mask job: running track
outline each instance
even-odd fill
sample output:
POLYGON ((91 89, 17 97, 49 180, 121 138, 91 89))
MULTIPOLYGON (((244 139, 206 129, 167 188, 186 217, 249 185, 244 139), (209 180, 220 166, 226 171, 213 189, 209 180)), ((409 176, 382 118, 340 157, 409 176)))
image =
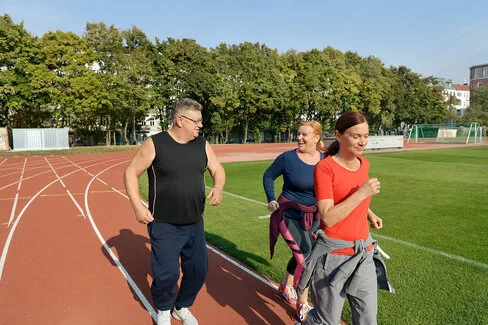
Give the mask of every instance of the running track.
MULTIPOLYGON (((153 324, 156 316, 150 297, 150 247, 146 227, 137 223, 123 186, 122 174, 134 152, 117 152, 101 154, 52 156, 0 156, 0 253, 0 324, 153 324)), ((294 324, 294 310, 280 299, 274 285, 250 271, 245 271, 210 247, 209 252, 210 267, 208 279, 191 310, 202 324, 294 324)), ((241 152, 225 155, 232 147, 223 146, 217 153, 222 161, 236 161, 249 159, 241 152)), ((257 159, 272 159, 283 150, 281 146, 268 153, 249 152, 257 159)), ((172 319, 173 324, 181 323, 172 319)))
MULTIPOLYGON (((102 154, 51 156, 0 156, 0 324, 104 324, 152 324, 156 315, 150 299, 151 276, 149 259, 150 249, 146 227, 136 222, 123 186, 122 175, 134 152, 116 152, 102 154)), ((209 246, 210 275, 191 310, 202 324, 274 324, 295 324, 294 310, 280 299, 274 285, 209 246)), ((281 152, 295 147, 295 143, 285 144, 241 145, 227 145, 213 146, 221 162, 273 159, 281 152)), ((173 324, 181 323, 173 319, 173 324)))

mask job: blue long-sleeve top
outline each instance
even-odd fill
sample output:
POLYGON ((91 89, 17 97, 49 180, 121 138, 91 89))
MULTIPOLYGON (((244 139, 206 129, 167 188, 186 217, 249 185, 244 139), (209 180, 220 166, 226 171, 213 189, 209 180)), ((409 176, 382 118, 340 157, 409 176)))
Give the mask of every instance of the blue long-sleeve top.
MULTIPOLYGON (((283 186, 281 195, 294 202, 309 206, 316 204, 314 189, 314 177, 313 177, 315 165, 311 165, 307 164, 300 159, 295 149, 293 150, 287 151, 279 155, 263 174, 263 185, 267 198, 268 202, 276 199, 274 188, 274 180, 281 175, 283 176, 283 186)), ((321 152, 321 159, 323 158, 323 154, 321 152)))

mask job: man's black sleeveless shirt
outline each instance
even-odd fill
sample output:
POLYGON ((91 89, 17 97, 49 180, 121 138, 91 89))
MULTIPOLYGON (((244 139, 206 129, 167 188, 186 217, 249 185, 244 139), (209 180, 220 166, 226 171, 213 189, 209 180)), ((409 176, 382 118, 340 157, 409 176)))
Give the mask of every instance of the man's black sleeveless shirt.
POLYGON ((149 189, 149 208, 156 222, 166 222, 179 225, 190 224, 200 221, 203 217, 205 202, 205 186, 204 175, 207 165, 207 157, 205 149, 206 141, 204 137, 200 136, 185 144, 177 143, 166 130, 152 136, 156 154, 151 166, 147 169, 149 189))

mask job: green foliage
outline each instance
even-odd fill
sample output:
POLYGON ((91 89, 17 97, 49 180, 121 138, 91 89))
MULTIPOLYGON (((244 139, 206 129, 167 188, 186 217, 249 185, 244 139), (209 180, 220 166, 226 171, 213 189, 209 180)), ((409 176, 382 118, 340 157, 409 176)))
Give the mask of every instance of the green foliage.
MULTIPOLYGON (((149 112, 158 116, 163 130, 171 121, 171 108, 175 101, 183 97, 193 98, 203 104, 203 135, 215 142, 228 142, 230 133, 237 134, 241 142, 263 140, 263 131, 272 132, 275 140, 281 140, 281 132, 294 132, 302 119, 316 119, 330 132, 337 114, 347 111, 360 111, 368 117, 371 133, 396 132, 415 123, 439 123, 454 119, 451 109, 453 101, 444 102, 442 91, 431 77, 424 78, 404 66, 386 68, 379 59, 371 56, 364 58, 353 52, 344 53, 331 47, 300 52, 292 51, 281 54, 263 44, 246 42, 230 45, 223 43, 212 49, 207 49, 191 39, 149 40, 143 31, 134 26, 124 31, 101 22, 87 23, 82 37, 65 31, 48 32, 39 38, 31 36, 24 28, 23 23, 16 24, 5 14, 0 19, 0 124, 12 127, 69 127, 77 134, 104 134, 106 145, 115 144, 114 133, 121 133, 126 144, 134 143, 141 132, 141 122, 149 112)), ((469 114, 476 120, 486 122, 484 104, 474 105, 469 114)))
POLYGON ((468 121, 478 122, 479 124, 484 126, 488 126, 488 87, 477 87, 473 92, 472 97, 470 100, 470 106, 465 117, 465 120, 468 121))

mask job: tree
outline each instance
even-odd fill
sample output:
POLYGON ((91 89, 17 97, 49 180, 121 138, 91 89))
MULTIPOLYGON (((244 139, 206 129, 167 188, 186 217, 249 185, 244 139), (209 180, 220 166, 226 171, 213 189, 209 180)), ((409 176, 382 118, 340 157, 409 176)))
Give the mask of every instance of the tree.
MULTIPOLYGON (((116 144, 115 133, 121 130, 126 119, 121 112, 123 104, 126 83, 120 77, 119 71, 124 56, 123 47, 123 41, 121 33, 118 29, 113 26, 108 27, 102 22, 96 23, 87 23, 85 28, 84 37, 93 51, 95 56, 94 60, 91 65, 94 72, 96 72, 96 78, 99 83, 98 96, 105 99, 103 103, 97 110, 97 114, 91 117, 90 120, 97 121, 95 129, 100 131, 103 126, 105 134, 105 141, 107 145, 112 144, 112 133, 113 135, 113 142, 116 144)), ((82 123, 78 125, 81 131, 94 129, 84 123, 89 120, 83 119, 82 123)))
POLYGON ((201 103, 203 107, 203 121, 204 127, 203 132, 207 135, 214 135, 220 132, 214 127, 214 123, 219 121, 213 120, 214 109, 211 97, 215 95, 217 87, 218 74, 216 56, 216 52, 209 52, 206 48, 201 46, 191 39, 176 39, 170 38, 164 42, 157 40, 156 48, 159 55, 156 69, 163 72, 158 79, 158 84, 161 89, 166 95, 167 101, 162 101, 165 105, 173 104, 175 100, 185 97, 191 98, 201 103))
POLYGON ((140 120, 149 112, 150 104, 150 90, 153 80, 153 67, 152 63, 153 46, 144 33, 135 26, 130 29, 121 32, 125 43, 124 53, 121 57, 118 75, 124 85, 122 93, 123 98, 120 119, 125 119, 124 124, 124 136, 126 143, 131 143, 127 137, 129 125, 131 130, 133 144, 137 143, 136 131, 138 126, 136 122, 140 120))
MULTIPOLYGON (((81 78, 85 75, 90 72, 89 66, 93 63, 94 59, 93 53, 89 47, 86 40, 71 32, 64 32, 59 31, 45 33, 39 40, 39 55, 41 58, 41 64, 33 66, 32 72, 37 73, 36 77, 39 91, 49 94, 49 102, 43 106, 44 110, 48 111, 50 116, 49 127, 65 127, 67 120, 71 118, 77 110, 74 106, 74 99, 71 95, 78 92, 83 92, 83 90, 75 89, 72 83, 74 79, 81 78)), ((74 84, 79 87, 90 86, 83 83, 74 84)))
POLYGON ((6 125, 12 127, 21 127, 26 126, 28 119, 24 119, 32 115, 28 113, 30 107, 29 103, 33 102, 28 85, 29 79, 25 70, 25 66, 36 59, 36 39, 24 28, 23 23, 15 24, 9 15, 5 14, 0 17, 0 125, 6 125))
POLYGON ((239 106, 236 113, 236 120, 237 126, 241 128, 242 133, 242 144, 247 142, 249 130, 255 130, 255 135, 260 134, 260 129, 263 125, 262 123, 270 116, 277 104, 285 88, 284 78, 277 66, 278 55, 276 51, 258 43, 252 43, 246 42, 238 45, 234 45, 230 47, 230 54, 234 57, 232 70, 236 74, 231 78, 234 78, 239 100, 239 106))
POLYGON ((236 76, 238 75, 236 70, 237 64, 235 57, 231 53, 230 49, 224 42, 211 51, 212 55, 215 58, 217 71, 216 78, 216 87, 214 93, 210 98, 214 108, 211 115, 210 122, 216 135, 216 142, 219 143, 219 137, 222 142, 227 143, 229 134, 235 124, 237 114, 237 110, 240 104, 239 95, 239 80, 236 76))
POLYGON ((392 102, 392 87, 393 77, 389 70, 384 67, 384 65, 378 58, 371 56, 364 58, 360 57, 357 53, 350 52, 346 52, 346 64, 350 69, 354 69, 360 77, 359 92, 358 96, 354 98, 355 107, 366 116, 372 133, 379 133, 380 130, 388 130, 393 127, 394 109, 395 107, 392 102))
POLYGON ((478 122, 482 126, 484 126, 486 131, 486 126, 488 126, 488 86, 478 87, 473 90, 470 100, 470 106, 467 111, 464 120, 467 122, 478 122))

